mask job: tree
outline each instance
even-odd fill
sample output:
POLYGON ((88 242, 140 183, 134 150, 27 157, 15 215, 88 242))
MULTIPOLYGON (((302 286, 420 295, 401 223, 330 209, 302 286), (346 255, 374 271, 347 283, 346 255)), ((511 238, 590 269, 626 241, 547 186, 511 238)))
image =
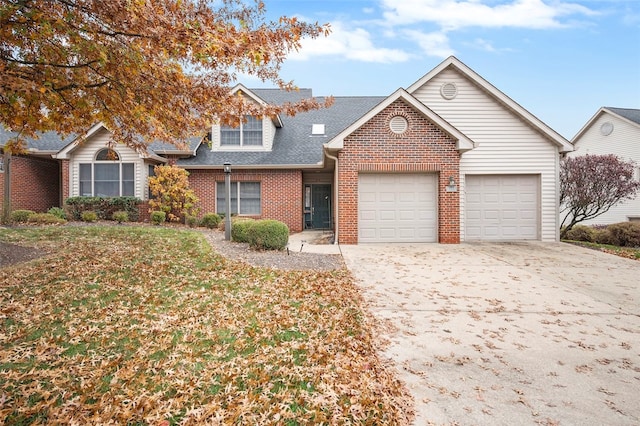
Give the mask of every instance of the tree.
POLYGON ((20 135, 4 147, 6 151, 19 152, 24 137, 35 137, 38 131, 56 131, 63 135, 80 132, 101 121, 113 134, 113 141, 141 149, 151 141, 159 140, 180 145, 189 137, 200 134, 216 120, 229 124, 237 124, 244 115, 292 114, 319 107, 319 103, 312 99, 276 106, 263 106, 245 102, 243 96, 230 95, 229 86, 235 82, 239 73, 252 75, 292 91, 296 86, 279 78, 280 67, 288 52, 299 49, 302 38, 329 34, 329 26, 300 22, 296 18, 282 17, 276 22, 266 21, 264 4, 258 0, 249 7, 243 0, 108 0, 0 0, 0 122, 20 135))
POLYGON ((560 171, 560 197, 561 213, 566 212, 561 224, 561 238, 578 223, 598 216, 606 212, 613 206, 622 201, 634 198, 640 189, 640 182, 634 178, 634 163, 622 160, 614 155, 585 155, 576 157, 568 157, 562 160, 560 171))
POLYGON ((169 221, 178 221, 183 217, 195 215, 197 211, 196 205, 198 199, 193 190, 189 188, 188 173, 186 170, 175 166, 163 165, 154 167, 155 176, 149 177, 149 186, 152 196, 149 200, 149 204, 152 210, 163 211, 169 221))

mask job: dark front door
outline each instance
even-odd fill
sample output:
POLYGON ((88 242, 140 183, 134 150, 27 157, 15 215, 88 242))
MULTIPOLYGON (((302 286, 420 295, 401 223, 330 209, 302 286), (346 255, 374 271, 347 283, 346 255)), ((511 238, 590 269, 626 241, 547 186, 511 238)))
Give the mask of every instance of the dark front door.
POLYGON ((311 185, 311 219, 312 227, 316 229, 326 229, 331 228, 331 185, 326 185, 311 185))

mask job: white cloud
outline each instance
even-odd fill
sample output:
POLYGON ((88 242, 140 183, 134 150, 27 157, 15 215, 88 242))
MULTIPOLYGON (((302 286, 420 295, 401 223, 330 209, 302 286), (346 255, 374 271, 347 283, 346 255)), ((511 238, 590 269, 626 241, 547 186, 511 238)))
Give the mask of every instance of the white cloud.
POLYGON ((324 56, 339 56, 349 59, 365 62, 388 63, 404 62, 410 59, 410 54, 400 49, 381 48, 374 45, 371 34, 366 30, 362 28, 349 29, 340 22, 333 22, 331 25, 331 34, 327 37, 321 37, 314 39, 309 39, 303 40, 301 49, 297 52, 292 52, 287 59, 294 60, 308 60, 313 57, 324 56))
POLYGON ((577 15, 591 16, 597 13, 581 5, 574 3, 558 1, 545 3, 541 0, 515 0, 505 3, 490 5, 485 1, 476 0, 381 0, 384 11, 385 20, 391 24, 407 25, 426 22, 438 24, 444 30, 454 30, 466 27, 513 27, 535 29, 554 28, 566 26, 561 18, 577 15))
POLYGON ((480 38, 476 38, 476 39, 469 43, 465 43, 465 45, 472 47, 476 49, 492 53, 496 53, 513 51, 513 49, 507 48, 498 48, 493 45, 490 41, 480 38))
POLYGON ((407 30, 403 32, 408 38, 417 43, 424 53, 430 56, 433 56, 445 58, 455 53, 453 49, 450 46, 448 36, 443 32, 424 33, 416 30, 407 30))

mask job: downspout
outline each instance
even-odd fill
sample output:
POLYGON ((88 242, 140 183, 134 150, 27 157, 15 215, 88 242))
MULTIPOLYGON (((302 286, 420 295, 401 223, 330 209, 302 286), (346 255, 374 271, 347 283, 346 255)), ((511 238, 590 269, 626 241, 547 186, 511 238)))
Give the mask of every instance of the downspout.
POLYGON ((339 161, 337 157, 333 156, 325 149, 325 155, 329 158, 335 161, 334 180, 334 202, 333 204, 335 208, 335 215, 334 224, 335 228, 334 233, 334 244, 338 244, 339 228, 339 214, 338 191, 338 185, 339 165, 339 161))

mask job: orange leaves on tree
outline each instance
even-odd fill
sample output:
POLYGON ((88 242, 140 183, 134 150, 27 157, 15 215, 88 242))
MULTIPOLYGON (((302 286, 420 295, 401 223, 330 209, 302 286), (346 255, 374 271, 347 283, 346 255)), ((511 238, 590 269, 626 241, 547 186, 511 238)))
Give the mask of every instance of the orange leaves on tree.
POLYGON ((198 199, 193 190, 189 188, 188 174, 187 170, 174 166, 163 165, 154 167, 155 176, 149 177, 149 186, 152 196, 149 201, 151 211, 155 210, 164 211, 169 221, 177 222, 182 218, 195 215, 197 212, 196 204, 198 199))
POLYGON ((241 0, 214 2, 203 0, 163 0, 145 1, 115 0, 104 2, 89 0, 34 0, 0 2, 0 122, 24 137, 33 137, 36 132, 53 130, 63 134, 78 133, 101 121, 113 132, 114 140, 140 149, 155 140, 179 144, 200 133, 215 121, 244 114, 271 115, 275 113, 304 111, 321 106, 314 99, 307 99, 293 104, 267 107, 239 104, 229 93, 230 85, 235 84, 238 71, 285 88, 292 88, 279 77, 280 66, 288 53, 299 48, 303 38, 325 35, 329 27, 287 19, 271 22, 265 19, 266 8, 261 1, 252 5, 241 0))

